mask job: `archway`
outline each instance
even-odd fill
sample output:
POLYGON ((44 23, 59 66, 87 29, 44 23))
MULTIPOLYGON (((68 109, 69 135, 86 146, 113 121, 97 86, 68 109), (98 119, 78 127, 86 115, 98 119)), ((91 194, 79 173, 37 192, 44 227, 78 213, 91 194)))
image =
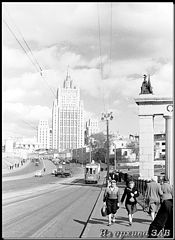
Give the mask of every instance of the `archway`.
POLYGON ((134 100, 139 107, 139 148, 140 152, 139 167, 139 172, 141 177, 146 178, 150 178, 154 176, 154 117, 157 115, 162 115, 165 120, 165 128, 166 140, 165 153, 166 157, 165 164, 165 175, 170 179, 170 183, 174 184, 173 183, 173 161, 172 138, 172 117, 173 103, 172 98, 166 97, 162 97, 156 96, 152 94, 142 94, 134 100))

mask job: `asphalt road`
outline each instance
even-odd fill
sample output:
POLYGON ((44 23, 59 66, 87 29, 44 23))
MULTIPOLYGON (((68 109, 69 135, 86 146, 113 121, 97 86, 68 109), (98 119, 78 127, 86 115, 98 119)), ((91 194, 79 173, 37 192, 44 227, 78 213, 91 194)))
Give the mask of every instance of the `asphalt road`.
POLYGON ((73 176, 69 178, 54 177, 51 173, 55 166, 52 162, 46 160, 37 167, 36 167, 31 163, 25 168, 20 170, 15 174, 3 176, 2 187, 2 234, 3 238, 60 238, 79 237, 86 223, 99 194, 101 190, 101 185, 91 184, 89 185, 84 183, 84 170, 82 167, 78 167, 73 164, 72 166, 73 176), (35 171, 44 167, 47 167, 43 177, 34 177, 35 171))
POLYGON ((73 166, 73 177, 69 178, 58 178, 50 174, 55 167, 53 163, 49 161, 44 161, 43 165, 39 166, 43 167, 45 164, 46 170, 44 177, 34 177, 34 173, 29 172, 24 174, 22 170, 20 175, 3 177, 2 188, 2 234, 3 238, 77 238, 81 235, 96 201, 100 193, 105 172, 101 172, 101 184, 97 185, 89 185, 84 183, 84 168, 73 166))
POLYGON ((83 176, 81 173, 78 178, 74 177, 71 179, 62 179, 58 184, 58 182, 48 187, 49 185, 41 186, 34 190, 23 191, 21 190, 19 194, 6 193, 3 198, 2 205, 2 232, 3 238, 59 238, 67 237, 68 238, 79 237, 85 225, 94 204, 101 190, 101 185, 90 185, 84 184, 83 176))

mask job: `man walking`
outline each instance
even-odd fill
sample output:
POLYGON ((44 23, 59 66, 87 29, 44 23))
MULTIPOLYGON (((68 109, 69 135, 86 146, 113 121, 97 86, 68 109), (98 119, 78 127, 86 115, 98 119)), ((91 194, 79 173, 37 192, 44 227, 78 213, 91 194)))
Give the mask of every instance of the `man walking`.
POLYGON ((173 198, 173 189, 171 185, 169 183, 169 179, 165 176, 163 180, 163 184, 161 185, 161 189, 163 193, 162 198, 161 196, 162 203, 164 200, 171 199, 173 198))
POLYGON ((160 203, 160 198, 163 194, 163 192, 162 192, 160 184, 156 182, 157 179, 155 175, 151 180, 151 182, 147 184, 146 192, 145 194, 145 198, 148 203, 149 207, 149 212, 151 216, 152 220, 154 220, 155 216, 155 215, 158 211, 160 203))

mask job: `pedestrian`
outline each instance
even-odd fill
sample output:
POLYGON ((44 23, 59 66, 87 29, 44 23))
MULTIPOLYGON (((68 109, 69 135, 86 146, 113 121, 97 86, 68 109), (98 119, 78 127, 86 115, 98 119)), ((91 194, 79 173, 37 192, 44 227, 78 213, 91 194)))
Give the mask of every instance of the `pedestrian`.
POLYGON ((127 185, 128 174, 126 173, 124 173, 124 180, 127 185))
POLYGON ((121 170, 119 170, 119 179, 118 177, 119 181, 120 182, 121 182, 122 176, 121 170))
POLYGON ((164 200, 155 218, 150 225, 149 229, 148 230, 148 238, 157 238, 157 237, 161 238, 162 236, 165 238, 173 238, 173 199, 168 199, 164 200))
POLYGON ((45 166, 43 170, 44 170, 45 173, 46 169, 45 166))
POLYGON ((118 180, 118 177, 116 173, 116 171, 114 171, 110 173, 110 176, 111 180, 115 180, 117 184, 118 180))
POLYGON ((160 204, 160 198, 163 194, 163 192, 162 192, 160 184, 156 182, 156 176, 154 176, 148 184, 147 182, 147 185, 145 195, 145 200, 147 203, 148 204, 149 212, 151 216, 152 220, 154 220, 155 216, 158 211, 160 204))
POLYGON ((119 172, 117 171, 115 171, 115 176, 116 184, 119 180, 119 172))
POLYGON ((171 185, 169 184, 169 180, 166 176, 163 178, 163 182, 161 186, 161 191, 162 189, 163 195, 161 197, 161 202, 165 201, 163 200, 172 199, 173 197, 173 189, 171 185))
POLYGON ((136 206, 137 202, 136 197, 140 196, 138 191, 135 187, 134 185, 135 185, 134 181, 132 180, 130 180, 128 184, 129 185, 125 187, 124 192, 121 199, 121 204, 123 204, 124 200, 125 200, 125 206, 128 213, 129 222, 129 226, 131 226, 132 225, 133 215, 137 210, 136 206), (126 201, 125 199, 126 198, 126 201))
POLYGON ((108 225, 109 227, 112 223, 111 222, 111 217, 114 224, 115 223, 116 213, 119 208, 120 197, 120 193, 119 189, 116 184, 116 181, 114 180, 112 180, 110 185, 106 188, 105 193, 104 191, 103 201, 106 205, 107 209, 108 221, 108 225))

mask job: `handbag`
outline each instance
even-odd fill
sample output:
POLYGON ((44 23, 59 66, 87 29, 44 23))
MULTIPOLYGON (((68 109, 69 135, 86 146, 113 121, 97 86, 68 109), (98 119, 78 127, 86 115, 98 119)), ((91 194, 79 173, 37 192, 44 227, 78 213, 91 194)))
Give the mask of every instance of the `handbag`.
POLYGON ((101 209, 101 214, 103 217, 107 216, 107 207, 108 206, 104 205, 103 206, 101 209))
POLYGON ((149 203, 148 199, 145 199, 144 196, 140 202, 140 198, 139 201, 137 199, 138 204, 139 203, 142 208, 144 212, 150 213, 149 203))

